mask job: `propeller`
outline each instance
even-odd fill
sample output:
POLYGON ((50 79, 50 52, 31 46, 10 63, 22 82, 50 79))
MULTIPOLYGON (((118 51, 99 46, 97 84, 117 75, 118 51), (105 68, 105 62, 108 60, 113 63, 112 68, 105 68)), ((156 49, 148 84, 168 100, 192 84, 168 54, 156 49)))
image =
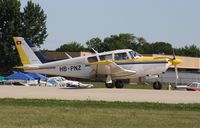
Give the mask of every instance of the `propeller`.
POLYGON ((175 66, 175 70, 176 78, 175 84, 177 87, 178 80, 179 78, 178 73, 178 69, 176 64, 175 66))
POLYGON ((173 60, 177 59, 176 58, 174 48, 173 51, 173 60))
POLYGON ((172 58, 170 57, 157 57, 154 59, 160 59, 167 58, 169 63, 174 66, 176 76, 175 79, 176 77, 175 84, 176 85, 177 85, 179 77, 178 74, 178 69, 177 65, 183 62, 181 61, 183 60, 179 59, 176 58, 174 48, 173 50, 173 57, 172 58))
POLYGON ((175 84, 176 86, 178 83, 178 78, 179 80, 178 71, 177 64, 181 63, 182 61, 178 59, 176 59, 175 53, 173 48, 173 54, 172 65, 174 65, 176 77, 175 84))

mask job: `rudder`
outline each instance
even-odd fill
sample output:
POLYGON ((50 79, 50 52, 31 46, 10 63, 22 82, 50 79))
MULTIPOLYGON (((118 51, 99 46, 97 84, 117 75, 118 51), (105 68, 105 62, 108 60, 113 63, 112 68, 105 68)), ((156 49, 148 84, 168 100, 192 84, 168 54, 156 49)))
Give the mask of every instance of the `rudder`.
POLYGON ((29 46, 38 58, 42 63, 44 63, 51 62, 44 56, 43 55, 37 47, 28 39, 24 39, 29 46))

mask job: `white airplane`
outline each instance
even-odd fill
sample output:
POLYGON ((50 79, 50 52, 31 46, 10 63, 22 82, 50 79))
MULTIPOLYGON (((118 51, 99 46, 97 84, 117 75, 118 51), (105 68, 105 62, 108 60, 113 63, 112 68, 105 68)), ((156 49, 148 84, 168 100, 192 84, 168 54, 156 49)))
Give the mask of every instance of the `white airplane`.
MULTIPOLYGON (((87 56, 72 58, 56 61, 51 62, 46 59, 39 51, 39 49, 34 46, 30 41, 21 37, 13 37, 14 41, 20 57, 23 66, 19 66, 16 68, 23 68, 25 72, 31 72, 52 75, 57 75, 74 78, 91 79, 89 80, 98 79, 104 80, 107 88, 113 88, 114 86, 117 88, 123 88, 124 85, 122 79, 128 79, 142 77, 149 77, 158 76, 158 75, 166 72, 170 65, 174 65, 175 67, 182 62, 180 59, 163 57, 145 57, 132 50, 128 49, 116 50, 107 52, 99 53, 97 52, 94 54, 87 56)), ((154 89, 161 89, 162 85, 159 81, 155 81, 153 85, 154 89)))

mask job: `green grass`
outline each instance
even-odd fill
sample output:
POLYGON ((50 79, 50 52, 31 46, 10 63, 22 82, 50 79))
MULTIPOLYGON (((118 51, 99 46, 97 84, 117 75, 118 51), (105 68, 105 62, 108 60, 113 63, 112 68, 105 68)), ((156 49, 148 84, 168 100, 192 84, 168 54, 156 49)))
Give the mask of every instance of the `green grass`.
POLYGON ((134 128, 132 127, 141 128, 147 128, 151 127, 156 128, 189 128, 187 127, 200 128, 200 104, 172 104, 150 103, 135 103, 121 102, 89 101, 78 101, 56 100, 49 100, 27 99, 0 99, 0 127, 3 128, 68 128, 134 128))

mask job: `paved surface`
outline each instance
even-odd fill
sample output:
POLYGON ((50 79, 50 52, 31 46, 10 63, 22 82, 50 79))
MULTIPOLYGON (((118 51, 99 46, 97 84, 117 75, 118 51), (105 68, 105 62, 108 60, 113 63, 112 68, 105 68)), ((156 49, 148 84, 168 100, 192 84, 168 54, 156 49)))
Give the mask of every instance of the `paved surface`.
POLYGON ((13 86, 0 86, 0 98, 24 98, 45 99, 55 99, 76 100, 91 100, 114 101, 141 102, 150 102, 171 103, 200 103, 200 92, 177 91, 159 90, 153 90, 131 89, 109 89, 105 88, 99 89, 64 89, 53 87, 35 87, 13 86))

